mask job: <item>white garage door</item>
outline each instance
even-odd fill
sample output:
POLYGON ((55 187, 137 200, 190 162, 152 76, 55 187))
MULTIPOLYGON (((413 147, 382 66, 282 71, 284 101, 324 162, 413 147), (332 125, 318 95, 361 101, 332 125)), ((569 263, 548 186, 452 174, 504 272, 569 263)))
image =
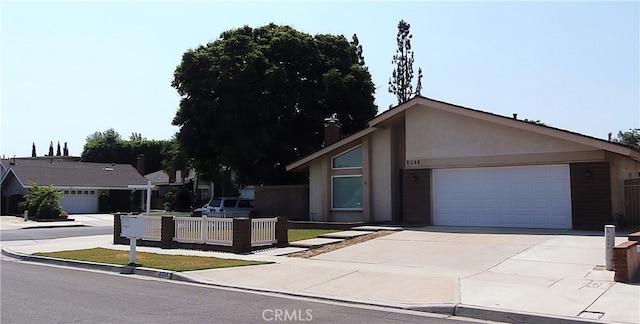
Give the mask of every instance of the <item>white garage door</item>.
POLYGON ((69 214, 96 213, 98 212, 98 196, 96 190, 69 190, 64 192, 63 192, 60 204, 64 210, 69 214))
POLYGON ((569 169, 569 165, 551 165, 548 166, 510 167, 475 168, 469 169, 441 169, 433 171, 432 193, 433 209, 433 224, 447 226, 515 227, 532 228, 551 228, 568 229, 572 228, 571 215, 571 199, 569 169))

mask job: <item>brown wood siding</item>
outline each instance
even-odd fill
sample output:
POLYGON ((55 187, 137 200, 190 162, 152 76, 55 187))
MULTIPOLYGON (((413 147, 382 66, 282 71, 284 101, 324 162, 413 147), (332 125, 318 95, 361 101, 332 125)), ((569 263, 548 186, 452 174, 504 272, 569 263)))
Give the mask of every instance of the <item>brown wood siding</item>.
POLYGON ((628 226, 636 227, 640 226, 640 179, 629 179, 624 182, 624 190, 625 212, 625 216, 628 222, 628 226))
POLYGON ((404 169, 402 175, 402 201, 403 223, 409 225, 431 225, 431 169, 404 169))
POLYGON ((608 162, 591 162, 587 163, 575 163, 570 165, 571 192, 572 208, 572 219, 573 229, 600 230, 607 224, 612 224, 612 204, 611 195, 610 166, 608 162))

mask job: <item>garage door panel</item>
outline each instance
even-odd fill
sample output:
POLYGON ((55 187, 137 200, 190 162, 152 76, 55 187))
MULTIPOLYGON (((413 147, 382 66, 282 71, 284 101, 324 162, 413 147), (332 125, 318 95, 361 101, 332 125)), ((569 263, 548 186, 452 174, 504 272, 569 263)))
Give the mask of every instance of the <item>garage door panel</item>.
POLYGON ((90 191, 94 194, 87 193, 86 195, 83 190, 78 192, 63 194, 59 204, 63 207, 63 210, 70 214, 87 213, 96 213, 98 210, 98 196, 94 191, 90 191))
POLYGON ((570 178, 568 165, 554 165, 552 166, 506 167, 463 169, 452 169, 434 170, 432 187, 433 197, 433 225, 508 227, 557 228, 571 228, 570 178))

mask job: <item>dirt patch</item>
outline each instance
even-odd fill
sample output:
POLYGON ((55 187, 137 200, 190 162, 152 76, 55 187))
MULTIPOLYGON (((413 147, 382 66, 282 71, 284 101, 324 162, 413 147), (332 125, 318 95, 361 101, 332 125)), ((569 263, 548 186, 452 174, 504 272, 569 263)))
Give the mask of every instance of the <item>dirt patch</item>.
POLYGON ((293 257, 308 258, 316 256, 321 254, 339 249, 352 245, 364 242, 373 239, 385 236, 394 233, 394 231, 379 231, 373 233, 364 235, 349 239, 336 243, 325 245, 317 248, 290 254, 287 256, 293 257))

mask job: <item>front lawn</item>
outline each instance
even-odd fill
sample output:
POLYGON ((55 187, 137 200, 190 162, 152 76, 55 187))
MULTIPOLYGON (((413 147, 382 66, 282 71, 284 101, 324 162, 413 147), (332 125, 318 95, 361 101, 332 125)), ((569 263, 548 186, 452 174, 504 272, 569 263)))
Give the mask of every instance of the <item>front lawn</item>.
POLYGON ((308 239, 315 238, 321 235, 331 233, 338 232, 341 230, 325 229, 288 229, 288 238, 289 242, 293 242, 308 239))
MULTIPOLYGON (((138 266, 171 271, 188 271, 253 265, 266 264, 271 262, 246 261, 246 260, 225 259, 213 257, 208 257, 160 254, 144 252, 136 252, 136 262, 138 266)), ((114 250, 102 248, 94 248, 91 249, 67 251, 44 253, 35 253, 34 255, 58 258, 118 265, 127 265, 129 262, 129 250, 114 250)))

